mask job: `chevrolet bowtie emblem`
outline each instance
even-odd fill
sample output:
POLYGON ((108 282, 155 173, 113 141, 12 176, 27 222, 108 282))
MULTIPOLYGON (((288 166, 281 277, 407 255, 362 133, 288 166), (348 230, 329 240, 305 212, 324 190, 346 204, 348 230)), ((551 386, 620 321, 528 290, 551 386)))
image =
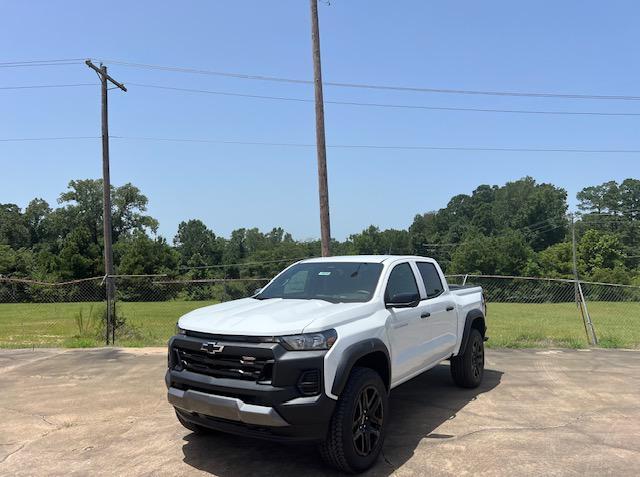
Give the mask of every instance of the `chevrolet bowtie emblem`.
POLYGON ((224 345, 221 345, 215 342, 206 342, 208 343, 203 343, 201 347, 201 351, 204 351, 210 354, 215 354, 220 352, 224 349, 224 345))

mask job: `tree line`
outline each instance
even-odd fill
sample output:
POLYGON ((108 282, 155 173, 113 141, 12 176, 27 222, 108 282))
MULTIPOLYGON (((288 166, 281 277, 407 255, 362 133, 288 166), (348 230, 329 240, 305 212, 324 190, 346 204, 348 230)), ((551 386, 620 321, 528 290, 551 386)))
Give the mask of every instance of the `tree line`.
MULTIPOLYGON (((449 274, 468 273, 572 278, 572 243, 566 190, 547 183, 537 183, 531 176, 501 185, 480 185, 472 193, 455 195, 443 209, 416 214, 408 229, 381 229, 373 225, 343 241, 332 240, 332 254, 414 254, 435 257, 449 274)), ((147 214, 148 199, 138 187, 128 184, 112 188, 114 259, 117 274, 163 274, 182 279, 271 277, 292 260, 321 254, 319 240, 300 241, 279 227, 266 232, 253 228, 238 228, 228 237, 219 236, 200 219, 182 221, 171 243, 157 234, 158 221, 147 214)), ((47 281, 64 281, 104 275, 102 231, 102 180, 71 180, 55 207, 37 197, 23 209, 15 204, 0 204, 0 275, 47 281)), ((620 183, 613 181, 586 187, 577 194, 579 215, 575 217, 578 269, 582 279, 640 285, 640 180, 629 178, 620 183)))

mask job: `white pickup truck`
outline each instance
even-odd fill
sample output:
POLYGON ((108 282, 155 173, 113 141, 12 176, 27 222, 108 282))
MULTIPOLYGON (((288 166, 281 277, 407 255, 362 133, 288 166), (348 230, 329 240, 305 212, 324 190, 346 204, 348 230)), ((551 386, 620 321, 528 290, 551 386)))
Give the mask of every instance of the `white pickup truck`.
POLYGON ((345 472, 361 472, 373 465, 380 453, 389 419, 388 395, 391 389, 446 360, 450 359, 453 381, 462 387, 477 387, 483 378, 486 304, 480 287, 457 287, 448 285, 438 264, 433 259, 414 256, 345 256, 302 260, 285 269, 254 296, 194 310, 178 319, 177 333, 169 342, 168 367, 166 378, 169 402, 174 406, 178 419, 188 429, 197 433, 215 430, 283 441, 316 441, 326 462, 345 472))

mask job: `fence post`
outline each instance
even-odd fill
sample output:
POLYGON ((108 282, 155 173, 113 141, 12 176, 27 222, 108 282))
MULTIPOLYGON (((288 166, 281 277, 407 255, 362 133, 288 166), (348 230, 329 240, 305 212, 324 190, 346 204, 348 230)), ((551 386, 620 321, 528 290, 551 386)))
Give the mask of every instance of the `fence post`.
POLYGON ((574 295, 575 303, 580 315, 580 318, 583 323, 584 328, 588 343, 591 344, 591 337, 588 329, 587 322, 582 305, 581 295, 579 287, 577 280, 573 280, 574 286, 574 295))
POLYGON ((579 291, 581 303, 584 311, 583 316, 585 319, 585 327, 588 328, 587 334, 590 344, 597 345, 598 343, 596 334, 590 315, 588 311, 587 305, 581 285, 578 280, 577 285, 579 291))
POLYGON ((577 250, 575 230, 575 224, 574 215, 570 214, 572 241, 572 264, 574 279, 574 289, 576 304, 579 309, 584 326, 587 339, 589 344, 597 344, 597 342, 588 312, 579 280, 577 265, 577 250), (588 328, 590 327, 593 334, 593 339, 588 328))
POLYGON ((113 291, 113 277, 107 274, 103 278, 101 284, 105 286, 106 307, 105 322, 105 342, 107 347, 110 343, 110 337, 113 336, 112 340, 112 344, 114 343, 115 335, 113 328, 115 328, 114 312, 113 291))
POLYGON ((107 286, 110 287, 110 292, 107 296, 108 302, 107 304, 109 312, 109 317, 111 324, 111 344, 115 346, 116 318, 116 302, 115 277, 109 277, 107 286))
POLYGON ((467 280, 468 276, 468 274, 465 274, 464 278, 463 279, 462 285, 466 285, 467 280))

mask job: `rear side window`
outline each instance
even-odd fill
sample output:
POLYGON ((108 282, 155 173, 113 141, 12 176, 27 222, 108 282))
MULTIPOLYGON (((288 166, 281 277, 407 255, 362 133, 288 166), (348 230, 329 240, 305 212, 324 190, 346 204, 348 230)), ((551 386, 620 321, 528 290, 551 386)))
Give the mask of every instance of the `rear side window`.
POLYGON ((412 293, 417 294, 419 293, 413 272, 409 263, 402 263, 394 268, 390 274, 385 294, 385 299, 388 300, 395 295, 405 293, 412 293))
POLYGON ((432 298, 441 294, 444 290, 439 274, 436 268, 432 263, 422 262, 418 262, 417 265, 419 271, 422 277, 428 298, 432 298))

